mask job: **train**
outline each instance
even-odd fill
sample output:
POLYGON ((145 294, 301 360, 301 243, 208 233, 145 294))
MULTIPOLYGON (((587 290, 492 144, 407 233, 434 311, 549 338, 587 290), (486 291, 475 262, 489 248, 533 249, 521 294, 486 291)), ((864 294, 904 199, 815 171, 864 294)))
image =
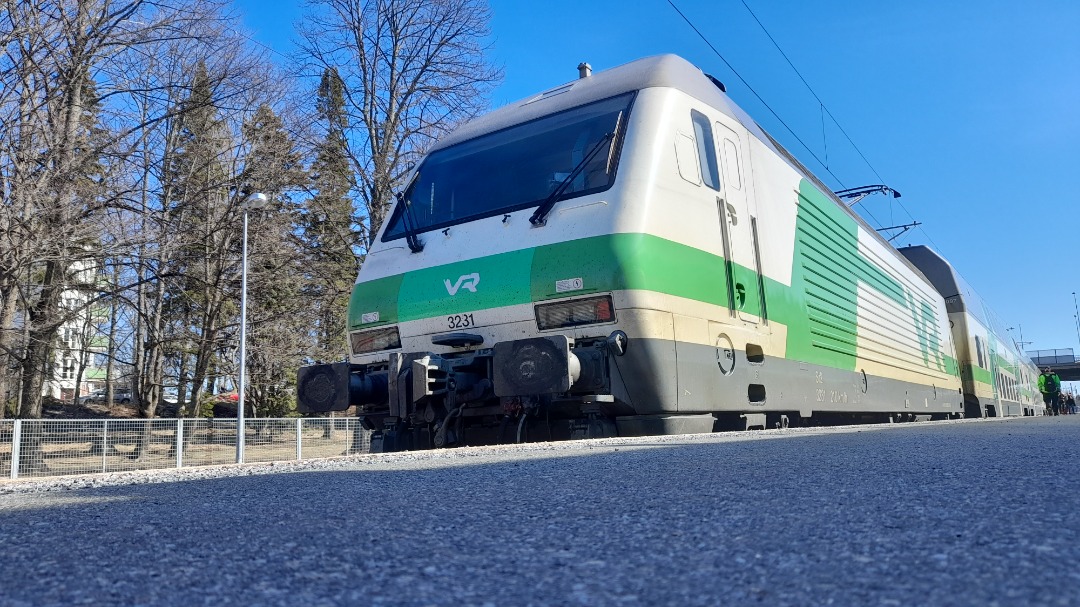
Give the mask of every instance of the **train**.
POLYGON ((989 310, 944 258, 928 247, 895 248, 729 98, 721 82, 676 55, 659 55, 594 73, 581 63, 578 78, 471 120, 433 146, 410 174, 365 258, 348 305, 349 360, 303 367, 297 373, 298 408, 307 414, 355 408, 376 450, 391 451, 479 444, 739 430, 824 424, 1043 414, 1034 369, 989 310))

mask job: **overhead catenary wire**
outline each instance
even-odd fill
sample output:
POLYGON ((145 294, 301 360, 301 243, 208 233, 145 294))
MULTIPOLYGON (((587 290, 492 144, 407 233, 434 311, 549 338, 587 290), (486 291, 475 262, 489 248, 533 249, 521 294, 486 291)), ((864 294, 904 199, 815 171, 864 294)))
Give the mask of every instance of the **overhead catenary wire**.
POLYGON ((832 121, 856 151, 880 182, 885 181, 853 140, 843 128, 842 126, 790 59, 746 2, 745 0, 739 0, 746 9, 787 63, 814 97, 819 104, 824 113, 827 114, 832 121))
POLYGON ((828 148, 826 131, 825 114, 825 109, 823 104, 820 105, 820 111, 823 145, 823 149, 825 158, 826 168, 828 168, 828 148))
MULTIPOLYGON (((824 115, 826 114, 844 136, 867 166, 882 184, 886 182, 852 138, 846 131, 813 88, 791 60, 768 30, 750 7, 745 0, 740 0, 741 3, 794 72, 819 104, 822 113, 822 123, 823 141, 825 137, 824 115)), ((892 199, 891 202, 896 202, 927 238, 933 244, 935 248, 939 248, 932 238, 921 226, 921 222, 916 222, 913 215, 899 199, 892 199)), ((825 144, 826 164, 827 162, 827 142, 825 144)), ((866 206, 862 205, 864 209, 873 218, 866 206)), ((896 238, 904 233, 902 232, 892 238, 896 238)), ((829 166, 825 165, 827 171, 829 166)))
MULTIPOLYGON (((669 4, 713 52, 758 100, 802 146, 833 178, 844 190, 848 187, 813 150, 798 135, 731 64, 696 26, 678 7, 673 0, 667 0, 669 4)), ((863 206, 864 212, 879 226, 884 224, 877 219, 869 209, 863 206)))
MULTIPOLYGON (((675 4, 674 0, 667 0, 669 4, 699 37, 757 99, 795 139, 842 188, 847 188, 846 184, 833 172, 827 161, 822 159, 779 115, 719 51, 686 14, 675 4)), ((822 127, 823 141, 825 137, 824 114, 826 113, 878 179, 884 181, 876 169, 846 131, 791 61, 768 31, 749 7, 744 0, 740 0, 748 11, 783 57, 818 102, 822 113, 822 127)), ((860 202, 863 212, 879 226, 884 225, 867 206, 860 202)), ((918 229, 937 249, 941 250, 931 236, 920 225, 918 229)), ((902 202, 896 201, 913 222, 915 218, 902 202)))
POLYGON ((758 100, 803 147, 835 179, 838 184, 845 188, 847 187, 839 177, 833 173, 817 155, 779 115, 731 64, 685 14, 679 8, 672 0, 667 0, 669 4, 713 52, 758 100))

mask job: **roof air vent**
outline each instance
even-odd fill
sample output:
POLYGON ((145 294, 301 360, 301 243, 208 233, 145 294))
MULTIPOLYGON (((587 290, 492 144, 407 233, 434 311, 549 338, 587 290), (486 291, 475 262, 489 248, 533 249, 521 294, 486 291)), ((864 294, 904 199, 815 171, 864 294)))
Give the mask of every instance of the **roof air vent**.
POLYGON ((591 76, 592 70, 591 65, 585 62, 581 62, 577 67, 579 74, 579 79, 583 79, 591 76))

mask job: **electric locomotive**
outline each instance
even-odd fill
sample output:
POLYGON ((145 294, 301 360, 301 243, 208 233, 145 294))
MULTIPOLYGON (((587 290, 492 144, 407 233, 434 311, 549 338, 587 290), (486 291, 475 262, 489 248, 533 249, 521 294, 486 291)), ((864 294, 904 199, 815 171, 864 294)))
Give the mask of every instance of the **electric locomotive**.
POLYGON ((963 411, 960 375, 945 302, 926 278, 734 103, 718 81, 679 57, 663 54, 594 74, 583 63, 579 78, 479 117, 437 143, 414 170, 368 253, 351 297, 347 327, 351 352, 348 362, 303 367, 297 376, 300 410, 323 413, 356 405, 361 420, 387 450, 544 439, 694 432, 844 421, 878 421, 958 417, 963 411))

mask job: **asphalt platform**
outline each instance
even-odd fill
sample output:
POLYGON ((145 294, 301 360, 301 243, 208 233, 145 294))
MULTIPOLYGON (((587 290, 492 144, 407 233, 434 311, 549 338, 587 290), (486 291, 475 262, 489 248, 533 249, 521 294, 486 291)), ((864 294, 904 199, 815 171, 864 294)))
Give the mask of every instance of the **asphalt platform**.
POLYGON ((0 606, 43 605, 537 605, 1080 605, 1080 415, 606 440, 347 457, 313 461, 0 482, 0 606))

